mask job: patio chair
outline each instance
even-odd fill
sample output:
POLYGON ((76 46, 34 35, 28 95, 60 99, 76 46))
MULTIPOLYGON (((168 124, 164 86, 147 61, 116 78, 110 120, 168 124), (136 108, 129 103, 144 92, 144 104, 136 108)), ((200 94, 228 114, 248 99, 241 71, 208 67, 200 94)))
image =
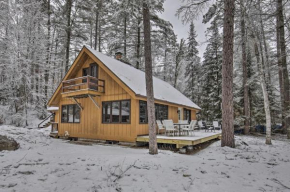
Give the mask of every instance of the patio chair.
POLYGON ((180 125, 181 130, 183 131, 183 127, 184 128, 189 125, 188 120, 178 120, 178 123, 183 124, 187 124, 185 125, 180 125))
POLYGON ((193 132, 197 122, 196 120, 192 120, 189 125, 185 125, 185 127, 181 129, 184 131, 187 131, 188 132, 188 136, 190 131, 192 131, 193 134, 193 132))
POLYGON ((198 125, 199 129, 205 129, 205 127, 202 121, 198 121, 198 125))
POLYGON ((165 128, 165 133, 166 135, 169 131, 170 134, 172 131, 175 136, 175 132, 178 131, 176 129, 176 125, 175 127, 172 120, 163 120, 163 125, 165 128))
POLYGON ((156 122, 158 129, 158 135, 160 131, 161 130, 165 130, 165 129, 161 121, 160 120, 156 120, 156 122))
POLYGON ((205 132, 210 131, 212 132, 213 130, 215 133, 215 130, 213 126, 205 124, 207 123, 205 122, 203 122, 205 129, 204 127, 205 131, 205 132))
POLYGON ((221 128, 218 122, 219 121, 213 121, 213 126, 214 130, 217 129, 215 130, 220 130, 221 128))

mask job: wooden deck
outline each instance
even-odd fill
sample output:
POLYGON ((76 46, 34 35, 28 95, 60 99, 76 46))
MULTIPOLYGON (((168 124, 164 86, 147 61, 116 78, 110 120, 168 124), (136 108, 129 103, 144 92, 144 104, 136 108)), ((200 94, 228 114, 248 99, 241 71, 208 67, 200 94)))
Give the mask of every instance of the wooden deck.
MULTIPOLYGON (((184 136, 173 136, 157 135, 157 143, 168 144, 175 144, 176 146, 176 148, 181 148, 187 146, 192 146, 196 145, 212 140, 217 139, 221 139, 221 131, 210 132, 206 132, 203 130, 199 130, 201 131, 194 131, 194 135, 184 136)), ((136 140, 138 142, 149 142, 149 136, 147 135, 145 136, 138 136, 136 140)))

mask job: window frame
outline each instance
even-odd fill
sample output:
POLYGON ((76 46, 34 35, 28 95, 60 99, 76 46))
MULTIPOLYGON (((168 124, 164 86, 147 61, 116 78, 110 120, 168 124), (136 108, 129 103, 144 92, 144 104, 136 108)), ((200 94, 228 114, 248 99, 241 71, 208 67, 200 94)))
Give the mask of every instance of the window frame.
POLYGON ((75 122, 75 108, 78 107, 76 104, 66 104, 66 105, 62 105, 61 108, 61 123, 74 123, 78 124, 81 123, 81 110, 79 110, 79 122, 75 122), (69 109, 70 107, 68 106, 73 106, 73 122, 69 122, 69 109), (66 114, 67 112, 66 117, 67 120, 65 121, 64 122, 62 117, 63 117, 62 113, 63 115, 63 110, 64 106, 66 106, 66 114))
POLYGON ((129 99, 125 99, 127 100, 120 100, 104 101, 102 103, 102 111, 101 120, 102 124, 131 124, 131 100, 129 99), (129 107, 130 111, 129 112, 129 122, 122 122, 122 101, 128 101, 129 103, 129 107), (118 102, 119 104, 119 122, 112 122, 112 109, 113 111, 112 104, 114 102, 118 102), (109 103, 110 107, 110 122, 105 122, 104 115, 104 108, 103 108, 106 103, 109 103))
MULTIPOLYGON (((148 124, 148 116, 147 105, 147 101, 141 100, 139 100, 139 124, 148 124), (145 122, 141 122, 140 119, 140 103, 141 103, 144 102, 146 106, 145 109, 145 122)), ((155 109, 155 116, 156 120, 160 120, 161 119, 157 119, 157 116, 159 115, 157 115, 159 112, 160 107, 166 107, 167 113, 167 118, 169 118, 169 107, 170 106, 157 103, 154 103, 155 109)))

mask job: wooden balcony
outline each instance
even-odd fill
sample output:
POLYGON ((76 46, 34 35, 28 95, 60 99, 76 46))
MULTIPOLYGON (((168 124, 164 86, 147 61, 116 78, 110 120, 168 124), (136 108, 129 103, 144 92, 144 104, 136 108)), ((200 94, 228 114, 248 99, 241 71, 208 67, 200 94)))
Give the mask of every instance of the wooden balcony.
POLYGON ((89 95, 95 96, 104 94, 105 90, 105 81, 91 76, 82 76, 84 77, 80 77, 76 78, 67 80, 62 82, 62 97, 80 97, 78 98, 86 97, 89 95))

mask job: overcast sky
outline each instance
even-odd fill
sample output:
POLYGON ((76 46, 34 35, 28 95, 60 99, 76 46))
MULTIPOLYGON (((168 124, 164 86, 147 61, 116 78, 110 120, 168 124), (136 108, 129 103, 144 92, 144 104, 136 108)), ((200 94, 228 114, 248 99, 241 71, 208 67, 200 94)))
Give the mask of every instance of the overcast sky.
MULTIPOLYGON (((182 38, 187 39, 189 30, 189 24, 182 24, 182 21, 176 16, 175 16, 177 9, 182 5, 181 0, 165 0, 164 7, 164 11, 161 15, 161 18, 171 22, 173 26, 175 34, 177 34, 178 40, 182 38)), ((205 35, 205 31, 209 24, 203 24, 202 21, 202 15, 198 20, 194 21, 195 27, 195 29, 197 33, 197 40, 199 44, 199 54, 201 58, 206 47, 206 42, 205 44, 206 39, 205 35)))

